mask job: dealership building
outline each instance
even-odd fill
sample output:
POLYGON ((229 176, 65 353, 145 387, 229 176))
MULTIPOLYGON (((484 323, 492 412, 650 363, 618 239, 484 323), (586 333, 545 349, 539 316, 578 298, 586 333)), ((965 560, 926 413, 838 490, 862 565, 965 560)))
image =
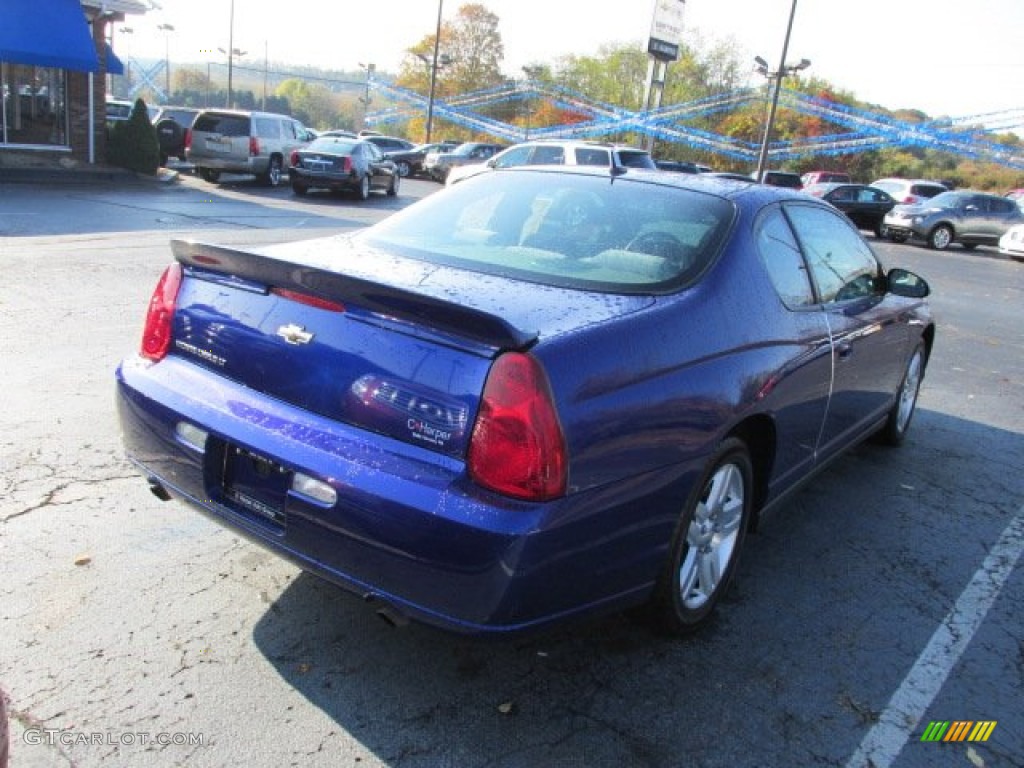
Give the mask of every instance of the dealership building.
POLYGON ((0 5, 0 79, 4 104, 0 120, 0 170, 6 167, 79 167, 104 163, 106 147, 105 106, 108 76, 123 74, 123 66, 110 46, 114 25, 125 20, 128 15, 142 15, 150 8, 140 0, 4 0, 0 5))

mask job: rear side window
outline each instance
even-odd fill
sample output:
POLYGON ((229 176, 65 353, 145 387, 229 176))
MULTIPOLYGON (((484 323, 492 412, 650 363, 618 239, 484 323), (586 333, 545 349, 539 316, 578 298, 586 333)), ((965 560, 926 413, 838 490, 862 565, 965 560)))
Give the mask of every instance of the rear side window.
POLYGON ((538 146, 534 150, 529 163, 536 165, 559 165, 564 163, 564 151, 562 147, 558 146, 538 146))
POLYGON ((769 276, 781 300, 788 309, 795 309, 813 305, 815 301, 807 273, 807 269, 789 224, 779 208, 772 208, 758 222, 756 232, 757 246, 769 276))
POLYGON ((911 187, 911 194, 921 197, 927 198, 931 198, 947 190, 943 187, 927 184, 916 184, 911 187))
POLYGON ((233 137, 248 136, 250 132, 250 120, 247 116, 212 113, 203 113, 196 119, 192 130, 219 134, 233 137))
POLYGON ((575 153, 576 165, 582 165, 610 167, 610 157, 607 150, 596 148, 576 148, 575 153))
POLYGON ((648 153, 643 151, 619 150, 619 159, 622 166, 634 168, 644 168, 651 169, 657 167, 648 153))
POLYGON ((276 118, 254 117, 253 120, 255 135, 260 138, 269 139, 278 139, 282 137, 281 124, 283 122, 276 118))

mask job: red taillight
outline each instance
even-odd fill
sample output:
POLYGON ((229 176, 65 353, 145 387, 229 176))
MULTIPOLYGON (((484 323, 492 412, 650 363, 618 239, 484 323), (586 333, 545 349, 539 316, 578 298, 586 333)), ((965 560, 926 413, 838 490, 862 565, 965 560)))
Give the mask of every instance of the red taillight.
POLYGON ((534 501, 548 500, 565 494, 567 479, 567 450, 546 375, 535 358, 521 353, 505 353, 496 360, 486 381, 476 422, 473 429, 468 457, 468 470, 474 481, 487 488, 514 497, 534 501))
POLYGON ((352 159, 349 155, 342 158, 342 172, 348 173, 352 171, 352 159))
POLYGON ((140 352, 142 356, 154 361, 160 361, 165 357, 170 346, 172 333, 172 324, 176 301, 182 278, 182 266, 178 263, 172 263, 163 273, 151 297, 145 322, 140 352))
POLYGON ((300 163, 299 158, 299 153, 297 150, 293 150, 290 154, 290 166, 294 167, 298 167, 300 163))
POLYGON ((249 139, 249 152, 250 156, 254 157, 259 156, 260 152, 260 146, 258 138, 252 135, 249 139))

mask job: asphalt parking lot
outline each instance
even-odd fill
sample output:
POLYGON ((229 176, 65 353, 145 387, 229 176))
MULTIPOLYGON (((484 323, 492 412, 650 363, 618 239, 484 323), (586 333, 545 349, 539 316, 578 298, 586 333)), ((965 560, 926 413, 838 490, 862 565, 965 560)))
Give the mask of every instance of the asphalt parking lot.
POLYGON ((183 507, 158 501, 122 457, 113 404, 113 369, 137 347, 144 308, 174 236, 245 245, 326 236, 366 225, 439 188, 429 181, 405 180, 400 198, 293 197, 288 188, 267 189, 243 178, 214 186, 187 176, 170 184, 0 184, 0 393, 0 685, 10 697, 12 766, 399 766, 464 768, 530 766, 839 766, 843 767, 1024 766, 1024 580, 1021 557, 1024 546, 1024 267, 987 248, 934 252, 920 246, 874 243, 886 264, 914 269, 932 283, 938 338, 908 442, 897 451, 864 444, 820 475, 748 541, 735 587, 711 631, 683 641, 660 638, 622 615, 525 639, 481 642, 420 627, 390 628, 355 598, 310 577, 183 507), (986 740, 922 741, 932 721, 995 723, 986 740))

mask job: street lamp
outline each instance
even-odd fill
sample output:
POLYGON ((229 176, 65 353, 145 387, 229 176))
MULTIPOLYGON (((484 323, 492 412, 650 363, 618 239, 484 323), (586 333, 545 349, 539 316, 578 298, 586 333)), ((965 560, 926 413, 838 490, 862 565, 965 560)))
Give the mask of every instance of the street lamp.
MULTIPOLYGON (((536 81, 544 71, 544 67, 540 65, 531 66, 527 65, 520 68, 527 77, 530 82, 536 81)), ((525 112, 525 121, 524 140, 529 140, 529 135, 532 112, 532 107, 531 100, 528 96, 525 100, 526 111, 525 112)))
POLYGON ((242 57, 248 53, 237 48, 229 48, 228 50, 218 47, 218 51, 228 56, 228 76, 227 99, 227 107, 231 109, 233 102, 233 90, 232 81, 233 57, 242 57))
POLYGON ((170 99, 171 93, 169 55, 169 39, 170 33, 175 31, 175 27, 169 23, 164 23, 157 26, 157 30, 165 32, 165 88, 166 98, 169 103, 170 99))
POLYGON ((425 143, 430 143, 431 139, 433 118, 433 111, 435 95, 437 74, 438 69, 451 63, 450 56, 444 55, 439 62, 439 50, 442 22, 443 0, 439 0, 435 38, 432 59, 428 60, 425 54, 415 54, 430 67, 430 89, 429 93, 425 143))
POLYGON ((783 79, 787 76, 809 67, 812 63, 807 59, 801 59, 799 63, 787 65, 786 60, 791 32, 797 4, 797 0, 793 0, 779 65, 776 71, 769 71, 768 64, 766 60, 759 56, 755 57, 756 71, 766 77, 770 85, 772 80, 775 79, 775 86, 760 150, 755 176, 758 183, 762 181, 777 108, 778 101, 783 79))
POLYGON ((366 118, 371 101, 370 92, 370 85, 373 73, 375 72, 375 63, 364 64, 359 61, 358 66, 366 72, 365 91, 364 96, 358 99, 364 106, 363 125, 364 129, 369 127, 366 118))

